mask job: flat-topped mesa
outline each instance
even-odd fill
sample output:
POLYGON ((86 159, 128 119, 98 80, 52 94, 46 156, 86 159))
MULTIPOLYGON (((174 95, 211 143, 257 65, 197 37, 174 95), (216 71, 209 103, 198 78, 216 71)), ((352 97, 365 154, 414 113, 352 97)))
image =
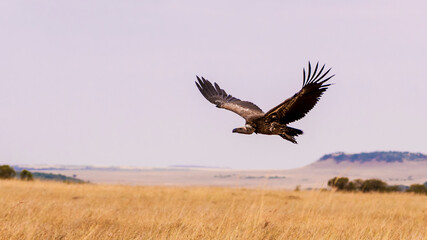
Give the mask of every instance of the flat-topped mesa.
POLYGON ((318 162, 324 161, 332 159, 337 163, 345 162, 358 163, 365 163, 374 161, 381 162, 391 163, 395 162, 412 161, 427 161, 427 155, 420 153, 403 152, 395 151, 378 151, 374 152, 363 153, 351 154, 347 154, 343 152, 338 152, 330 154, 327 154, 320 158, 318 162))

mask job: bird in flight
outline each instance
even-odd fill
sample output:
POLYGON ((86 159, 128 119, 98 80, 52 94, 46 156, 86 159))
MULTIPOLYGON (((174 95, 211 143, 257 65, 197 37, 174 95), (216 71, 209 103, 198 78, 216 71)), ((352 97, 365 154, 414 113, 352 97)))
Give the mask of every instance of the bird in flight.
POLYGON ((296 136, 303 134, 302 130, 286 126, 290 123, 298 120, 304 117, 316 104, 322 95, 328 88, 331 84, 326 83, 333 76, 327 76, 331 69, 323 73, 325 66, 324 64, 319 70, 319 64, 317 63, 313 72, 309 61, 307 74, 303 68, 303 84, 301 90, 277 106, 265 113, 256 105, 251 102, 238 99, 228 94, 215 83, 214 85, 203 77, 197 77, 196 85, 204 97, 218 108, 223 108, 231 111, 243 117, 246 121, 245 126, 233 129, 232 133, 249 134, 256 133, 270 135, 278 135, 284 139, 296 144, 296 136))

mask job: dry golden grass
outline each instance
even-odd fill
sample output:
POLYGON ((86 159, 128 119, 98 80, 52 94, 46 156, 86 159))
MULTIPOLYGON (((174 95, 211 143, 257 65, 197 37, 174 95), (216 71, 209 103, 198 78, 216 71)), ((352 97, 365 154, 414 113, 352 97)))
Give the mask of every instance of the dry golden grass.
POLYGON ((296 192, 277 190, 243 189, 204 187, 152 187, 109 185, 69 184, 37 181, 33 182, 9 181, 2 180, 0 184, 0 239, 359 239, 427 239, 427 196, 394 193, 390 194, 372 194, 307 191, 296 192))

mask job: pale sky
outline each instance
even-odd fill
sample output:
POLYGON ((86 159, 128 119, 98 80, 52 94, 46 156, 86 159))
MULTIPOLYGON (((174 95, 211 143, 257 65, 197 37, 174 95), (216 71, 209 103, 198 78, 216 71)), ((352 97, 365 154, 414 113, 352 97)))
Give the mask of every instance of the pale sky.
POLYGON ((6 0, 0 3, 0 164, 44 164, 162 166, 183 164, 228 167, 246 169, 279 169, 303 166, 317 160, 324 154, 339 151, 351 153, 381 150, 411 151, 427 153, 427 93, 427 1, 264 1, 30 1, 6 0), (216 108, 201 95, 194 83, 196 74, 217 83, 230 94, 243 100, 252 101, 266 112, 300 90, 303 70, 309 60, 326 64, 336 76, 330 81, 334 83, 311 112, 304 119, 289 125, 302 129, 304 133, 295 145, 276 136, 232 134, 232 128, 244 126, 244 119, 231 112, 216 108))

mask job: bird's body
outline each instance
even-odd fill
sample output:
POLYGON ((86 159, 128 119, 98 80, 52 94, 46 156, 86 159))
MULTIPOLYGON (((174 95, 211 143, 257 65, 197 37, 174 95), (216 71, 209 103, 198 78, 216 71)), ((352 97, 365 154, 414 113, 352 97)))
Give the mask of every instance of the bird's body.
POLYGON ((332 76, 326 77, 330 69, 323 74, 324 65, 318 72, 318 63, 312 73, 310 63, 309 62, 308 73, 306 78, 305 69, 303 72, 303 86, 301 90, 293 96, 277 106, 265 113, 259 107, 252 103, 247 101, 243 101, 229 95, 215 83, 212 85, 207 79, 197 77, 198 81, 196 85, 204 97, 219 108, 223 108, 234 112, 243 117, 246 121, 245 126, 233 129, 234 133, 249 134, 256 133, 270 135, 278 135, 287 140, 297 144, 295 137, 304 133, 300 130, 287 126, 287 124, 300 119, 306 115, 316 104, 320 97, 330 84, 325 84, 332 76))
POLYGON ((289 127, 285 124, 281 124, 276 121, 267 121, 263 113, 263 115, 252 118, 247 120, 244 127, 238 128, 233 129, 233 132, 237 133, 246 134, 253 134, 251 133, 270 135, 278 135, 285 139, 290 141, 296 143, 296 141, 294 137, 303 133, 301 130, 289 127))

